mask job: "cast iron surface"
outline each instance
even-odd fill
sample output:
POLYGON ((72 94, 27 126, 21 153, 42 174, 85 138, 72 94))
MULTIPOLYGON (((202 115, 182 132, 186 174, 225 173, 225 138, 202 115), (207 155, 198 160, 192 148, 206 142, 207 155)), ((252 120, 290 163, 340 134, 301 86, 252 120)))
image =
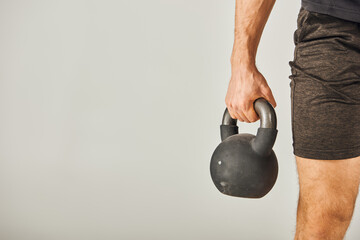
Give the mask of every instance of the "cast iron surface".
POLYGON ((265 99, 261 98, 254 101, 254 108, 260 118, 260 127, 257 132, 256 136, 251 134, 245 133, 238 134, 237 119, 232 119, 226 108, 224 113, 221 126, 220 126, 222 142, 216 148, 211 158, 210 167, 210 171, 212 179, 217 189, 222 193, 230 196, 250 198, 260 198, 266 195, 273 187, 276 181, 278 173, 278 165, 277 158, 272 148, 275 142, 277 134, 276 124, 277 125, 275 112, 272 106, 265 99))

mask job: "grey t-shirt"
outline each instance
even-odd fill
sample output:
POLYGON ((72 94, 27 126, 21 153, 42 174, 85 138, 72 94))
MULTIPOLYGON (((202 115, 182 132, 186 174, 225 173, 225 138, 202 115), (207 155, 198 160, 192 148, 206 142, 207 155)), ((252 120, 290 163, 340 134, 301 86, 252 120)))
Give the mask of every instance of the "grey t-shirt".
POLYGON ((360 0, 301 0, 301 5, 305 10, 321 13, 326 14, 343 19, 351 21, 360 23, 360 0))

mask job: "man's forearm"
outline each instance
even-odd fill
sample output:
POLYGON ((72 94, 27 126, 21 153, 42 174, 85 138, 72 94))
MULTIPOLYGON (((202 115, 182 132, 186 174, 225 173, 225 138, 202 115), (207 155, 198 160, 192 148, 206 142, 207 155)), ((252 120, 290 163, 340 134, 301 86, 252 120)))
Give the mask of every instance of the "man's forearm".
POLYGON ((235 68, 244 66, 247 67, 255 67, 255 61, 257 48, 265 25, 267 21, 276 0, 236 0, 235 15, 235 21, 234 42, 231 60, 232 67, 235 68))

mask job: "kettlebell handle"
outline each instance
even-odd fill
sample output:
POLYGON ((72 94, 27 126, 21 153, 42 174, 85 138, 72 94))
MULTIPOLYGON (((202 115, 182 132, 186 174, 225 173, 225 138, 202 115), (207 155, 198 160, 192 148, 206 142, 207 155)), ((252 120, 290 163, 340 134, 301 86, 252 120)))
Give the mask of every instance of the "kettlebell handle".
MULTIPOLYGON (((257 135, 253 140, 251 144, 255 151, 262 155, 268 155, 271 151, 276 139, 277 131, 277 120, 274 108, 272 106, 265 98, 259 98, 254 101, 254 110, 258 115, 260 119, 260 128, 258 128, 257 135)), ((221 133, 221 140, 223 141, 227 138, 238 133, 237 119, 233 119, 230 115, 227 108, 226 108, 223 115, 222 124, 220 127, 221 133)))

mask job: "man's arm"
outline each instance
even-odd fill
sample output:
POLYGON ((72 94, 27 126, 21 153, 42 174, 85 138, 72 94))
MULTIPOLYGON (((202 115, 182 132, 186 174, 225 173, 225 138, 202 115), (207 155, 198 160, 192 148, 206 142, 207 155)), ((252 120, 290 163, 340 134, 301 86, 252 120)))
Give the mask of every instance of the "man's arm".
POLYGON ((276 0, 236 0, 235 15, 235 21, 234 42, 231 60, 231 69, 232 75, 229 83, 228 90, 225 101, 231 117, 240 121, 250 122, 254 122, 259 119, 253 107, 253 103, 257 98, 262 97, 271 103, 276 108, 276 103, 271 91, 263 75, 257 70, 255 62, 257 49, 262 33, 274 4, 276 0))

